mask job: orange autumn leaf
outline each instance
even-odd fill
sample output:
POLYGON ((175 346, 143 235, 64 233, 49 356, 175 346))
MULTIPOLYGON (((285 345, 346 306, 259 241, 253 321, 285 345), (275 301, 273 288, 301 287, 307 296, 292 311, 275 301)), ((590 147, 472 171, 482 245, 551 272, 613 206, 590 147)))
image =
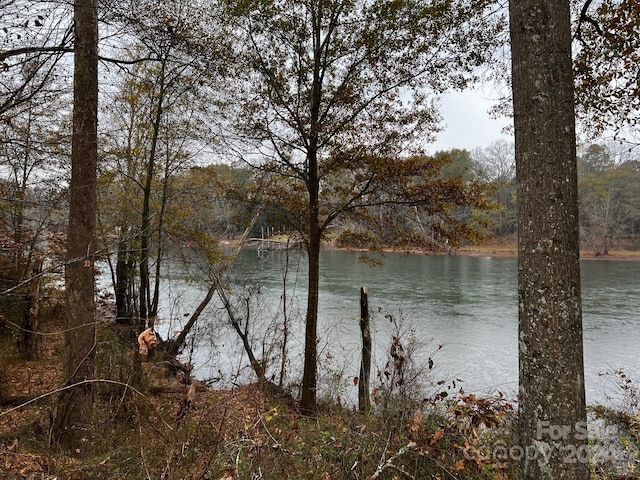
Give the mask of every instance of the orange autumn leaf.
POLYGON ((232 480, 236 478, 237 474, 237 472, 235 468, 225 468, 223 471, 223 477, 220 478, 220 480, 232 480))

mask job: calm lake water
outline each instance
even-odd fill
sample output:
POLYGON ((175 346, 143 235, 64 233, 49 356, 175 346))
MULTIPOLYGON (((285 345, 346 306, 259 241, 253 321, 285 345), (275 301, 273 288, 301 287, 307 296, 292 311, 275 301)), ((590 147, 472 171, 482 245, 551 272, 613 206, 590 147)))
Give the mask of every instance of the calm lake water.
MULTIPOLYGON (((363 286, 368 288, 376 363, 372 371, 384 367, 394 327, 386 315, 392 315, 402 326, 404 347, 409 348, 409 331, 419 346, 413 357, 423 363, 431 355, 435 365, 428 377, 433 382, 454 380, 468 392, 490 394, 499 390, 511 397, 516 395, 518 374, 517 333, 517 260, 512 258, 387 254, 381 266, 372 267, 359 261, 359 253, 325 250, 321 255, 320 292, 319 387, 345 398, 354 398, 357 392, 350 379, 359 374, 360 351, 359 308, 359 289, 363 286)), ((620 389, 611 373, 621 369, 636 382, 640 382, 640 317, 640 263, 614 260, 600 261, 586 260, 581 263, 583 306, 585 374, 588 403, 616 403, 620 389)), ((233 291, 241 291, 240 285, 249 282, 259 291, 258 300, 250 309, 256 314, 254 343, 258 356, 277 357, 274 318, 282 319, 282 296, 285 270, 287 274, 287 302, 292 323, 288 369, 290 381, 300 378, 306 297, 306 259, 294 253, 285 268, 286 253, 279 251, 266 252, 259 256, 257 250, 242 251, 233 273, 237 280, 233 291)), ((199 378, 222 377, 227 380, 248 363, 242 356, 237 337, 221 326, 225 316, 218 303, 207 309, 200 325, 201 334, 191 354, 199 378)), ((202 289, 187 281, 187 277, 174 270, 163 294, 160 329, 167 335, 181 327, 202 297, 202 289)), ((240 376, 250 380, 251 376, 245 367, 240 376)), ((277 375, 280 367, 275 363, 269 371, 277 375)))

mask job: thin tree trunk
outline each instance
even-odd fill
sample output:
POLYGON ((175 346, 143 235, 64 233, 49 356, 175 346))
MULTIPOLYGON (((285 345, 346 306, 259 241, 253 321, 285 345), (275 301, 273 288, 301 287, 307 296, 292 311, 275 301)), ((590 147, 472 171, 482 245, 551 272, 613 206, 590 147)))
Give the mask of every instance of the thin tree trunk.
POLYGON ((587 446, 579 253, 576 147, 569 0, 516 0, 510 2, 510 13, 518 203, 519 381, 519 451, 523 452, 520 463, 521 479, 526 480, 585 480, 589 478, 589 458, 587 446))
MULTIPOLYGON (((319 276, 320 232, 315 232, 310 235, 308 250, 308 291, 305 336, 305 346, 302 391, 300 406, 302 412, 306 414, 313 414, 316 410, 317 368, 317 339, 319 276)), ((319 229, 316 222, 315 230, 319 229)))
POLYGON ((153 130, 146 176, 143 192, 142 222, 140 236, 140 311, 140 323, 146 326, 151 308, 150 280, 149 267, 149 242, 151 234, 150 230, 151 226, 151 197, 156 159, 156 155, 160 125, 162 120, 165 83, 165 79, 166 57, 162 62, 159 82, 160 88, 158 95, 158 104, 152 126, 153 130))
MULTIPOLYGON (((236 314, 225 292, 220 284, 217 291, 227 312, 231 325, 238 335, 243 343, 243 347, 249 359, 252 368, 258 378, 259 383, 263 389, 266 383, 265 373, 266 365, 258 361, 253 351, 249 338, 248 329, 245 322, 245 328, 243 329, 239 319, 236 314)), ((248 322, 249 313, 247 308, 247 315, 246 322, 248 322)))
POLYGON ((94 296, 95 272, 96 190, 98 81, 97 76, 98 57, 97 52, 98 33, 97 0, 77 0, 74 5, 75 36, 73 129, 71 162, 72 168, 70 187, 70 207, 65 270, 66 324, 65 339, 64 384, 66 388, 60 393, 54 426, 54 441, 64 450, 85 458, 91 453, 91 434, 93 418, 93 390, 91 382, 85 382, 95 378, 95 357, 96 335, 94 296))
POLYGON ((37 360, 39 356, 38 351, 38 319, 40 299, 40 290, 42 267, 42 258, 36 258, 33 265, 32 274, 30 285, 29 304, 24 318, 22 348, 24 359, 32 361, 37 360))
POLYGON ((307 222, 308 235, 307 242, 308 264, 308 289, 305 334, 305 348, 301 399, 300 404, 301 412, 309 414, 315 413, 317 406, 317 332, 319 298, 319 261, 322 230, 319 224, 319 200, 320 186, 318 152, 320 126, 320 107, 322 98, 322 82, 321 73, 323 40, 322 35, 322 23, 324 19, 323 3, 319 2, 312 10, 313 40, 313 81, 310 106, 310 132, 307 151, 307 187, 309 199, 307 222))
POLYGON ((288 346, 289 326, 287 295, 287 281, 289 269, 289 261, 290 257, 289 248, 289 239, 287 240, 286 255, 286 260, 283 281, 283 292, 282 296, 283 308, 283 327, 282 334, 283 336, 281 350, 281 360, 278 386, 282 389, 286 373, 287 351, 288 346))
POLYGON ((116 256, 115 277, 115 287, 114 285, 115 294, 116 322, 120 324, 129 324, 133 313, 131 310, 130 286, 132 279, 132 273, 130 270, 130 256, 129 241, 126 237, 125 233, 121 232, 116 256))
POLYGON ((163 184, 160 213, 159 211, 157 238, 157 251, 155 267, 153 295, 151 299, 149 315, 150 319, 150 327, 154 327, 154 321, 157 316, 158 310, 160 291, 161 273, 161 269, 164 247, 163 237, 164 217, 168 200, 167 187, 168 189, 168 168, 165 168, 165 175, 163 180, 163 184))
POLYGON ((200 303, 183 328, 176 339, 172 339, 165 342, 165 351, 170 355, 174 356, 180 353, 185 343, 187 337, 193 327, 206 307, 210 302, 215 292, 220 287, 217 277, 209 288, 204 298, 200 303))
POLYGON ((359 411, 362 413, 369 413, 371 408, 369 392, 370 378, 371 358, 372 340, 370 332, 369 323, 370 318, 369 314, 368 295, 366 287, 362 287, 360 293, 360 326, 362 342, 362 359, 360 368, 360 372, 358 388, 358 397, 359 411))
POLYGON ((165 351, 170 355, 177 355, 183 347, 187 336, 212 298, 217 289, 221 287, 220 280, 220 276, 230 267, 242 248, 259 215, 261 210, 258 209, 245 230, 235 250, 227 261, 214 276, 213 282, 209 288, 205 297, 194 311, 184 328, 182 329, 177 338, 165 342, 165 351))

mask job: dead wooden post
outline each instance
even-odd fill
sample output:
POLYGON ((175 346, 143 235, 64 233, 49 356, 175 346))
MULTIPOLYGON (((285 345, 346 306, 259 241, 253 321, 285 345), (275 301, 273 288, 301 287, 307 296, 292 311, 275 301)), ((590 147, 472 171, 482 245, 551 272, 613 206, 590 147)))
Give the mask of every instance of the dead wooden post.
POLYGON ((368 293, 366 287, 361 287, 360 296, 360 325, 362 341, 362 360, 360 368, 360 376, 358 386, 358 395, 359 411, 363 413, 368 413, 371 408, 369 393, 369 387, 371 360, 371 347, 372 343, 369 325, 368 293))

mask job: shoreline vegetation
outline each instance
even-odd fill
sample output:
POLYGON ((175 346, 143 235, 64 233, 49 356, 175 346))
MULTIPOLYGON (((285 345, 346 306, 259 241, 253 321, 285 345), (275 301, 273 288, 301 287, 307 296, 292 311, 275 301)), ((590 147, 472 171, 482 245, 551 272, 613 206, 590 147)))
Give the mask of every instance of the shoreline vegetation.
MULTIPOLYGON (((460 385, 442 383, 439 391, 424 399, 416 379, 402 384, 371 382, 372 411, 364 414, 332 397, 322 399, 315 417, 302 416, 291 393, 296 387, 278 388, 267 380, 223 390, 193 379, 187 386, 160 352, 153 351, 139 364, 135 334, 108 319, 107 313, 99 311, 97 365, 93 428, 86 434, 93 456, 82 459, 52 449, 47 440, 55 412, 57 392, 62 383, 64 307, 51 305, 41 312, 39 360, 26 361, 21 357, 18 346, 19 331, 0 321, 0 477, 4 480, 179 479, 183 478, 221 480, 272 478, 321 479, 362 479, 419 478, 470 480, 517 479, 518 444, 514 436, 517 412, 516 401, 497 394, 483 397, 464 392, 460 385), (132 384, 134 369, 141 368, 140 378, 132 384)), ((640 455, 640 391, 633 380, 622 371, 614 372, 626 401, 619 410, 598 405, 590 406, 590 427, 596 426, 589 457, 593 480, 618 480, 636 478, 640 455)), ((498 241, 458 248, 452 255, 516 257, 516 242, 498 241)), ((640 251, 612 250, 609 255, 597 257, 586 251, 581 256, 586 260, 640 260, 640 251)), ((355 389, 357 379, 341 379, 355 389)), ((429 382, 438 382, 428 371, 429 382)))
MULTIPOLYGON (((456 251, 456 255, 481 256, 506 257, 517 257, 517 246, 514 244, 486 244, 482 245, 462 246, 456 251)), ((593 250, 581 249, 580 254, 580 259, 585 260, 596 260, 601 261, 612 260, 627 260, 640 261, 640 250, 611 249, 607 254, 595 255, 593 250)))
MULTIPOLYGON (((384 253, 400 253, 422 255, 449 255, 495 257, 517 257, 517 243, 511 236, 509 239, 492 239, 483 243, 463 245, 448 252, 425 252, 419 249, 400 250, 384 249, 384 253)), ((580 260, 617 260, 640 261, 640 250, 633 250, 616 247, 608 250, 608 254, 595 254, 593 249, 580 248, 580 260)), ((253 246, 259 248, 262 241, 271 245, 290 245, 295 243, 282 234, 263 239, 252 238, 253 246)), ((370 250, 365 249, 338 247, 331 241, 325 241, 322 250, 338 250, 366 252, 370 250)), ((228 246, 234 246, 238 244, 236 240, 222 242, 228 246)))

